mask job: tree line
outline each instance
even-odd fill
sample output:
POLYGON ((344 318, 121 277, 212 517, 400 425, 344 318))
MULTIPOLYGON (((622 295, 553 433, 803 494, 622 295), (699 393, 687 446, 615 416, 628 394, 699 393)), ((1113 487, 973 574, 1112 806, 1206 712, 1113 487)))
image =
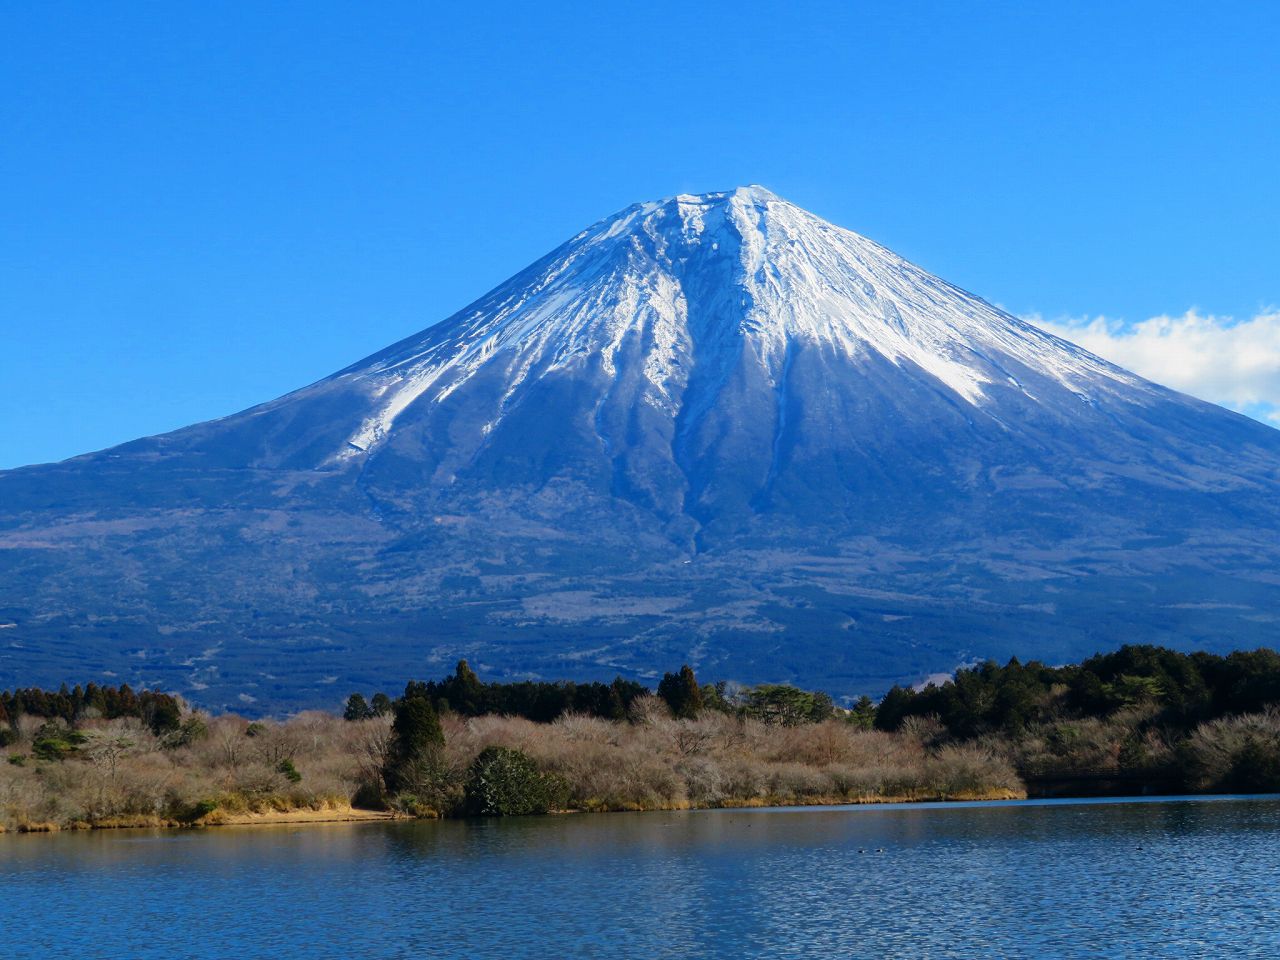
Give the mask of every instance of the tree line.
POLYGON ((459 794, 457 773, 442 761, 445 738, 440 718, 443 713, 470 718, 496 716, 549 724, 568 715, 624 724, 638 720, 636 705, 654 699, 665 705, 664 713, 680 722, 711 714, 755 719, 771 725, 790 726, 832 719, 836 711, 831 696, 778 683, 730 690, 726 683, 700 685, 690 665, 663 675, 655 690, 618 676, 611 682, 483 682, 463 659, 448 678, 429 681, 409 680, 401 697, 394 701, 380 692, 369 699, 357 692, 348 697, 342 717, 357 723, 390 714, 393 719, 378 781, 366 783, 365 802, 394 805, 407 812, 459 812, 475 815, 506 815, 543 812, 565 805, 570 789, 564 777, 542 771, 522 750, 496 745, 485 748, 468 766, 459 794))
MULTIPOLYGON (((1165 775, 1191 789, 1231 788, 1268 790, 1280 788, 1280 741, 1273 735, 1280 698, 1280 654, 1266 648, 1229 654, 1185 653, 1149 645, 1132 645, 1067 666, 992 661, 957 671, 949 681, 917 688, 895 686, 877 703, 863 695, 848 709, 837 708, 828 694, 777 684, 730 688, 726 683, 700 684, 689 665, 663 676, 655 691, 620 678, 609 684, 482 682, 464 660, 449 677, 436 681, 411 681, 398 701, 374 697, 395 715, 384 780, 388 796, 433 796, 431 762, 443 743, 440 712, 472 717, 495 715, 549 723, 572 713, 619 722, 635 721, 631 705, 656 695, 673 719, 691 721, 711 713, 783 727, 840 720, 854 727, 897 734, 910 726, 912 737, 936 744, 987 742, 1012 759, 1021 774, 1108 771, 1165 775)), ((491 781, 523 771, 526 783, 515 792, 533 799, 531 809, 547 809, 557 792, 518 757, 486 757, 491 781)), ((348 701, 346 717, 356 721, 377 712, 357 693, 348 701)), ((468 793, 469 812, 501 812, 476 805, 468 793)))
POLYGON ((1280 704, 1280 653, 1267 649, 1234 652, 1225 656, 1202 652, 1184 653, 1152 645, 1127 645, 1114 652, 1096 655, 1078 664, 1054 667, 1034 661, 1023 664, 1015 658, 1002 666, 993 661, 960 670, 947 682, 918 689, 894 686, 875 708, 874 725, 883 731, 897 731, 909 717, 936 717, 953 738, 972 738, 987 734, 1015 735, 1032 726, 1065 719, 1104 719, 1125 708, 1146 707, 1149 725, 1186 732, 1205 722, 1235 715, 1261 713, 1280 704))
MULTIPOLYGON (((1203 652, 1184 653, 1152 645, 1127 645, 1112 653, 1098 654, 1076 665, 1056 666, 1013 658, 1003 665, 991 660, 961 669, 945 682, 915 688, 896 685, 877 703, 864 694, 847 709, 838 709, 828 694, 779 683, 732 687, 725 682, 700 684, 689 665, 665 674, 655 689, 619 677, 610 683, 538 682, 482 682, 464 659, 450 676, 440 680, 408 682, 404 695, 425 698, 436 712, 451 712, 470 717, 501 714, 547 724, 568 713, 625 721, 635 700, 657 693, 677 718, 691 718, 707 710, 789 725, 841 716, 858 726, 894 732, 910 717, 935 717, 953 738, 968 739, 991 733, 1013 734, 1033 724, 1061 718, 1105 718, 1121 708, 1142 704, 1157 708, 1152 721, 1186 731, 1201 723, 1231 715, 1261 712, 1280 703, 1280 653, 1266 648, 1220 655, 1203 652)), ((356 720, 392 712, 395 703, 385 694, 375 694, 371 702, 355 692, 346 703, 345 719, 356 720)))
MULTIPOLYGON (((452 674, 440 680, 408 681, 402 699, 423 699, 438 713, 453 713, 467 718, 491 715, 523 718, 539 723, 549 723, 569 713, 614 721, 627 721, 637 700, 657 695, 677 718, 692 718, 706 710, 786 725, 821 721, 836 715, 835 703, 827 693, 803 690, 787 684, 765 684, 749 687, 724 682, 700 684, 692 668, 686 664, 677 671, 664 674, 655 690, 638 682, 617 677, 611 682, 538 681, 482 682, 466 660, 460 660, 452 674)), ((368 699, 358 691, 349 696, 342 714, 346 720, 357 721, 394 712, 397 701, 379 692, 368 699)), ((874 716, 874 704, 864 696, 855 707, 856 716, 869 728, 874 716)))
POLYGON ((8 746, 6 770, 51 809, 60 804, 56 772, 74 759, 90 765, 117 791, 127 771, 184 764, 189 753, 225 785, 187 798, 121 802, 116 809, 203 812, 313 793, 318 770, 346 768, 353 784, 352 803, 418 815, 530 813, 555 809, 643 809, 666 803, 710 804, 792 798, 979 796, 1016 790, 1016 781, 1102 772, 1148 776, 1192 790, 1280 790, 1280 654, 1266 649, 1228 654, 1182 653, 1154 646, 1129 646, 1068 666, 992 661, 960 670, 948 681, 916 689, 896 685, 877 703, 866 697, 839 708, 828 694, 783 684, 701 683, 690 665, 664 674, 653 688, 622 678, 606 682, 484 682, 464 660, 444 679, 408 681, 401 696, 351 694, 340 719, 311 713, 282 725, 192 713, 172 694, 93 684, 50 691, 28 688, 0 693, 0 746, 8 746), (298 730, 326 723, 341 748, 297 764, 298 730))
MULTIPOLYGON (((958 670, 950 680, 921 688, 894 685, 878 703, 863 695, 846 710, 837 709, 830 695, 785 684, 733 685, 724 682, 701 684, 690 665, 664 675, 654 689, 619 676, 611 682, 535 681, 483 682, 464 659, 443 680, 409 681, 400 699, 425 700, 434 712, 472 717, 500 714, 547 724, 568 713, 625 722, 638 699, 656 694, 677 718, 691 718, 707 710, 785 725, 818 722, 838 715, 859 726, 896 732, 909 717, 935 717, 953 738, 964 739, 991 733, 1015 733, 1033 724, 1064 718, 1104 718, 1122 708, 1143 704, 1154 708, 1151 722, 1184 730, 1225 716, 1262 712, 1280 703, 1280 653, 1266 648, 1221 655, 1202 652, 1184 653, 1153 645, 1127 645, 1114 652, 1096 655, 1076 665, 1056 666, 1013 658, 1004 665, 991 661, 958 670)), ((164 692, 90 683, 51 691, 33 687, 0 691, 0 730, 10 726, 23 714, 74 726, 86 716, 108 719, 138 717, 158 736, 179 729, 184 709, 179 698, 164 692)), ((346 702, 343 717, 352 721, 393 714, 398 702, 384 693, 353 693, 346 702)))
POLYGON ((136 692, 127 684, 117 686, 101 686, 91 683, 70 688, 64 683, 57 692, 36 688, 24 688, 0 692, 0 746, 8 743, 14 736, 13 725, 24 715, 51 721, 60 721, 68 727, 74 727, 87 717, 109 720, 124 718, 141 719, 157 737, 178 730, 182 722, 183 706, 178 697, 158 691, 144 690, 136 692))

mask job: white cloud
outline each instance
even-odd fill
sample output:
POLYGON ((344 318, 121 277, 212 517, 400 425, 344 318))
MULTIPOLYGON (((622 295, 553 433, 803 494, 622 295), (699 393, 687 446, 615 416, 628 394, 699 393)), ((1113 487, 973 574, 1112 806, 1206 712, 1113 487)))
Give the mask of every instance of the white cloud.
POLYGON ((1051 321, 1035 316, 1025 319, 1147 379, 1280 425, 1280 310, 1262 313, 1243 321, 1191 312, 1179 317, 1160 316, 1128 325, 1102 316, 1051 321))

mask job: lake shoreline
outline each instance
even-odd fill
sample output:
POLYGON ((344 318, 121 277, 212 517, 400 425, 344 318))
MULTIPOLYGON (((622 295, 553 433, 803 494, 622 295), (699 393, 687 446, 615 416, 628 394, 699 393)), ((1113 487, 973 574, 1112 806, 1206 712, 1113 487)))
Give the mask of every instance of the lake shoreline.
MULTIPOLYGON (((741 811, 819 811, 843 808, 899 807, 935 809, 976 804, 1062 805, 1074 803, 1107 804, 1155 803, 1177 801, 1250 800, 1278 800, 1280 793, 1189 793, 1184 791, 1124 795, 1088 793, 1047 797, 1012 791, 993 791, 989 793, 949 797, 929 796, 881 798, 839 798, 784 802, 762 798, 746 802, 711 805, 668 805, 629 809, 569 809, 552 811, 544 816, 558 818, 600 814, 741 811)), ((202 831, 226 827, 312 826, 350 824, 427 822, 505 819, 493 817, 417 817, 393 811, 366 810, 352 807, 337 807, 319 810, 305 809, 296 810, 215 814, 199 821, 184 822, 158 817, 119 818, 98 823, 80 822, 66 826, 38 822, 7 830, 0 824, 0 834, 22 835, 140 830, 202 831)))
MULTIPOLYGON (((15 834, 44 834, 137 829, 194 830, 224 827, 283 826, 455 819, 476 819, 463 817, 417 817, 392 811, 366 810, 347 806, 318 809, 303 808, 295 810, 234 813, 215 811, 195 821, 185 822, 163 817, 120 817, 98 822, 80 821, 65 825, 48 822, 29 822, 7 832, 15 834)), ((882 797, 834 797, 781 800, 777 798, 754 798, 740 802, 710 805, 672 804, 645 806, 555 810, 546 815, 555 817, 620 813, 649 813, 703 810, 808 809, 854 806, 892 806, 925 803, 942 804, 1028 800, 1026 791, 995 790, 946 796, 932 795, 882 797)), ((7 831, 0 825, 0 835, 7 831)))
POLYGON ((73 833, 106 830, 152 829, 181 830, 201 829, 228 826, 265 826, 381 822, 415 819, 389 811, 364 810, 350 807, 335 807, 322 809, 301 808, 295 810, 233 813, 217 811, 198 820, 187 822, 156 816, 136 816, 118 817, 96 822, 78 821, 64 825, 51 822, 31 822, 19 824, 16 829, 8 831, 0 824, 0 834, 49 834, 67 832, 73 833))

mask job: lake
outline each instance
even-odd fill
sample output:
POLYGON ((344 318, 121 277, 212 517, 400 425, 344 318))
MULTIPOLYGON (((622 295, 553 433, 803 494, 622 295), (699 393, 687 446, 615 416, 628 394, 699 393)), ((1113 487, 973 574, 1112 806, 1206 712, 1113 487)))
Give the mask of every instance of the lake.
POLYGON ((7 957, 151 958, 486 957, 1274 957, 1280 950, 1280 799, 1233 797, 1119 801, 1056 801, 586 815, 483 821, 411 822, 171 831, 123 831, 0 837, 0 943, 7 957))

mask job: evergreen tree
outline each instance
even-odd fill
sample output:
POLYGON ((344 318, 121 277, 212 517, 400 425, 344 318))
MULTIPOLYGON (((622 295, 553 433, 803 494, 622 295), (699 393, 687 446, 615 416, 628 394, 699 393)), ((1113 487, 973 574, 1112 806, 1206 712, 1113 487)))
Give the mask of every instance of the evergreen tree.
POLYGON ((876 711, 875 722, 876 729, 892 732, 898 730, 909 711, 914 697, 912 691, 895 684, 881 701, 876 711))
POLYGON ((853 706, 849 715, 849 722, 856 727, 867 730, 873 729, 876 717, 876 706, 869 696, 865 695, 860 696, 853 706))
POLYGON ((693 670, 686 664, 681 667, 679 673, 666 673, 659 684, 657 693, 667 704, 676 718, 695 718, 703 706, 702 693, 693 670))
POLYGON ((136 715, 144 719, 154 734, 159 737, 179 729, 181 725, 181 711, 178 701, 172 695, 145 691, 137 700, 138 707, 136 715))
POLYGON ((749 690, 746 695, 745 714, 767 723, 787 726, 820 722, 831 717, 834 711, 834 705, 829 695, 823 692, 805 691, 788 684, 761 684, 749 690))
POLYGON ((387 694, 380 692, 376 692, 371 699, 370 705, 373 715, 380 717, 392 713, 393 709, 393 704, 390 698, 387 694))
POLYGON ((626 708, 618 686, 616 682, 607 687, 601 700, 592 711, 593 715, 617 722, 624 720, 626 716, 626 708))
POLYGON ((393 793, 406 789, 414 780, 414 769, 428 760, 445 742, 438 716, 429 699, 416 691, 411 684, 403 698, 395 705, 391 744, 384 774, 387 789, 393 793))
POLYGON ((622 713, 612 719, 624 719, 633 701, 649 693, 648 688, 634 681, 628 681, 619 676, 610 685, 612 690, 621 704, 622 713))
POLYGON ((365 720, 374 715, 362 693, 354 692, 348 698, 343 714, 344 720, 351 722, 365 720))
POLYGON ((477 675, 471 669, 465 659, 458 661, 455 672, 455 676, 446 682, 448 689, 446 695, 451 706, 456 712, 465 716, 480 716, 484 711, 484 688, 477 675))
POLYGON ((713 683, 706 683, 701 686, 702 705, 704 709, 729 714, 733 713, 735 709, 727 694, 728 685, 724 680, 713 683))
POLYGON ((128 716, 137 715, 140 711, 140 704, 136 694, 126 682, 119 687, 116 700, 116 716, 128 716))
POLYGON ((85 692, 85 706, 94 710, 99 715, 105 715, 105 698, 102 689, 96 684, 91 682, 86 685, 85 692))

